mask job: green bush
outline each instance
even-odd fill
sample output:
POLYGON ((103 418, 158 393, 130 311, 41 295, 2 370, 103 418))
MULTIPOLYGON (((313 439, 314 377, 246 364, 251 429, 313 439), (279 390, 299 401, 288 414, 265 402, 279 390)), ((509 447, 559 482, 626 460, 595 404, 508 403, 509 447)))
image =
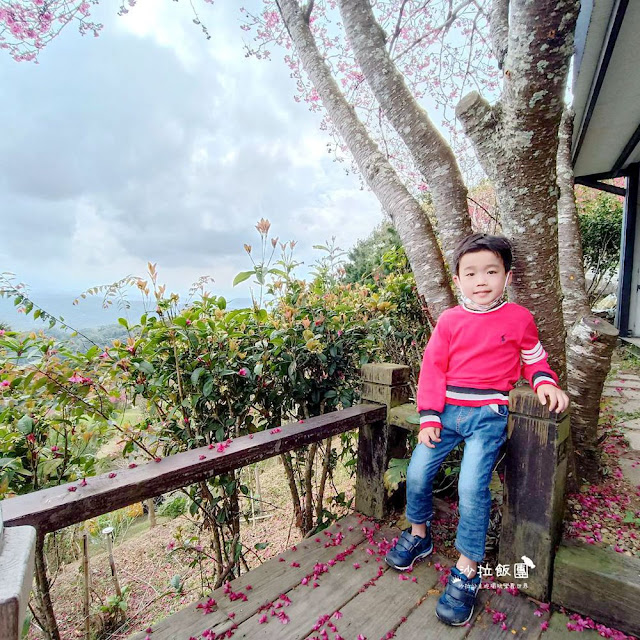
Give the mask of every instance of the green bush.
POLYGON ((579 222, 582 244, 585 271, 591 280, 588 287, 589 302, 592 306, 605 295, 606 288, 618 271, 620 260, 620 251, 623 208, 621 201, 617 196, 603 192, 596 197, 583 203, 579 207, 579 222))
POLYGON ((174 519, 186 513, 188 508, 187 497, 183 495, 174 495, 168 500, 161 504, 158 510, 158 515, 174 519))

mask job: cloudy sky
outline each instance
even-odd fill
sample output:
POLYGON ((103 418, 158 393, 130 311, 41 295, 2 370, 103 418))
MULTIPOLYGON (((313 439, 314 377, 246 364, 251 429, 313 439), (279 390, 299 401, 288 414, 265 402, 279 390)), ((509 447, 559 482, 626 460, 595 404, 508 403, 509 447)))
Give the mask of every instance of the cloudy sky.
POLYGON ((246 297, 248 289, 230 287, 235 274, 250 267, 242 243, 259 244, 254 225, 262 216, 271 220, 274 235, 298 241, 297 257, 309 264, 317 255, 310 246, 336 235, 338 244, 346 249, 383 219, 377 200, 328 155, 318 116, 293 100, 294 86, 279 51, 270 62, 246 59, 241 44, 252 35, 240 31, 240 14, 229 1, 204 6, 201 15, 212 36, 208 42, 193 24, 189 2, 140 0, 127 16, 118 17, 116 3, 104 1, 93 15, 105 25, 100 38, 82 37, 70 26, 41 55, 40 64, 16 63, 5 54, 0 60, 0 116, 2 123, 0 142, 0 271, 11 271, 30 286, 36 300, 39 292, 76 294, 93 285, 112 282, 128 274, 144 275, 147 261, 158 262, 160 278, 173 291, 185 291, 201 274, 215 277, 214 292, 231 297, 246 297))

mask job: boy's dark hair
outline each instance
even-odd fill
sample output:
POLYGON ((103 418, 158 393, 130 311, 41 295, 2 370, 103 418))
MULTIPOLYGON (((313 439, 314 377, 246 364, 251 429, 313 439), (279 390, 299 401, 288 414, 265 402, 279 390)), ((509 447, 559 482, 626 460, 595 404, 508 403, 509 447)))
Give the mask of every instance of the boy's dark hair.
POLYGON ((501 258, 506 272, 511 271, 512 261, 512 248, 510 243, 505 237, 501 236, 490 235, 482 233, 475 233, 466 237, 459 243, 454 253, 455 274, 459 275, 459 265, 461 257, 465 254, 485 250, 490 251, 497 255, 501 258))

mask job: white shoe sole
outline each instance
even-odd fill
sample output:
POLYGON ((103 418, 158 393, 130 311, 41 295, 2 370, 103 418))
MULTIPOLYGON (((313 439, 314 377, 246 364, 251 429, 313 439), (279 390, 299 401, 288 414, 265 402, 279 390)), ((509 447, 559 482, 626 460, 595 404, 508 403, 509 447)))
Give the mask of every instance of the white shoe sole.
POLYGON ((473 615, 475 608, 475 604, 474 604, 471 610, 470 614, 467 619, 461 622, 453 623, 440 618, 436 610, 436 616, 439 620, 448 625, 453 626, 462 626, 469 622, 473 615))

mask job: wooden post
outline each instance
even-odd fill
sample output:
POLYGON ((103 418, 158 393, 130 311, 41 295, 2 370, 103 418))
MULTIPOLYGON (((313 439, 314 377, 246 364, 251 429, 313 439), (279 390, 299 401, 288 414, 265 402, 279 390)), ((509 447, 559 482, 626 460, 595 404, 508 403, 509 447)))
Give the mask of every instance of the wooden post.
POLYGON ((254 464, 254 477, 257 499, 258 501, 256 507, 257 512, 260 513, 262 512, 262 498, 260 478, 260 474, 259 463, 254 464))
POLYGON ((551 593, 553 564, 556 550, 561 538, 567 465, 567 449, 570 430, 568 413, 558 414, 549 412, 546 406, 541 405, 536 395, 529 387, 518 387, 510 393, 510 413, 508 423, 507 458, 498 564, 509 569, 509 575, 495 576, 502 581, 524 585, 520 590, 537 599, 548 601, 551 593))
POLYGON ((410 370, 407 366, 383 363, 365 364, 362 370, 363 382, 361 402, 372 402, 387 405, 387 420, 361 426, 359 433, 355 509, 365 515, 377 519, 383 519, 392 510, 384 484, 383 477, 391 457, 405 457, 407 430, 389 425, 388 416, 390 409, 407 402, 410 391, 408 383, 410 370))
POLYGON ((0 639, 5 640, 20 640, 22 633, 22 628, 33 580, 36 532, 33 527, 27 526, 4 529, 2 519, 1 504, 0 507, 0 639))
POLYGON ((113 527, 106 527, 102 532, 106 537, 107 547, 109 562, 113 580, 116 593, 117 597, 122 599, 122 593, 117 575, 115 563, 113 553, 112 541, 113 527))
POLYGON ((156 518, 155 505, 154 498, 150 498, 146 500, 147 507, 150 530, 156 526, 156 518))
POLYGON ((89 555, 89 536, 86 527, 83 536, 83 563, 84 583, 83 606, 85 619, 84 623, 85 633, 85 640, 90 640, 91 635, 90 612, 90 578, 89 555))

